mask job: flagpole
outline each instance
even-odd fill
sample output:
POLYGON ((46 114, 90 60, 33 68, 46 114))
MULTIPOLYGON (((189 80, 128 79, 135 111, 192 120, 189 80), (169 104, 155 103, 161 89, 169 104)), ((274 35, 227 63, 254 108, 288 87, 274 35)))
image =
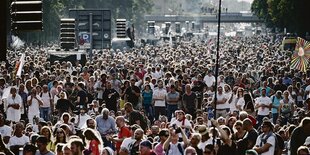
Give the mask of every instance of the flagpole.
MULTIPOLYGON (((219 0, 218 16, 218 24, 217 41, 216 55, 215 72, 215 86, 214 103, 214 118, 217 119, 216 117, 217 101, 217 94, 218 80, 219 64, 219 54, 220 38, 220 30, 221 14, 221 0, 219 0)), ((216 127, 213 125, 214 130, 213 133, 213 146, 215 146, 216 140, 215 142, 216 138, 215 131, 216 131, 216 127)))

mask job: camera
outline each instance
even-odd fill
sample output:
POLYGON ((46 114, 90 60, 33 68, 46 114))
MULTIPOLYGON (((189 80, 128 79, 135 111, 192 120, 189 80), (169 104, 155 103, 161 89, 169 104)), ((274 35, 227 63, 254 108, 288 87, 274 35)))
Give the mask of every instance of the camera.
POLYGON ((172 125, 172 126, 175 131, 175 133, 181 133, 181 128, 179 127, 175 124, 172 125))

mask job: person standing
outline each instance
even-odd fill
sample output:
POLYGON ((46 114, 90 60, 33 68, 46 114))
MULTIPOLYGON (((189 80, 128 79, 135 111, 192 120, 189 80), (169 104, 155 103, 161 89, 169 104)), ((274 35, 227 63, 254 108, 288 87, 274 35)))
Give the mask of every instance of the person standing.
MULTIPOLYGON (((214 102, 213 100, 212 103, 213 103, 217 105, 216 108, 216 118, 218 118, 222 116, 222 117, 226 118, 227 114, 229 110, 229 108, 227 111, 227 107, 229 107, 229 103, 227 103, 228 97, 228 96, 223 93, 223 88, 222 86, 218 86, 217 102, 215 103, 214 102)), ((214 100, 214 98, 212 99, 214 100)))
POLYGON ((262 123, 264 117, 269 117, 270 110, 272 103, 271 99, 267 96, 266 95, 266 89, 264 88, 262 88, 261 92, 261 96, 255 99, 255 108, 258 109, 257 116, 257 121, 258 121, 257 125, 260 126, 262 123))
POLYGON ((153 104, 153 92, 149 84, 147 84, 144 86, 144 90, 142 92, 142 100, 143 106, 147 116, 148 116, 149 120, 153 121, 154 120, 153 107, 152 102, 153 104))
POLYGON ((109 108, 107 109, 112 110, 116 112, 117 110, 117 101, 119 98, 119 94, 113 87, 112 89, 112 85, 110 81, 107 81, 106 86, 106 88, 103 94, 103 100, 104 100, 106 104, 106 108, 109 108))
POLYGON ((38 96, 35 88, 31 90, 31 92, 30 96, 28 96, 27 100, 29 108, 28 111, 28 115, 29 123, 33 124, 34 123, 33 120, 35 117, 39 117, 40 116, 40 112, 39 109, 40 105, 44 105, 43 104, 42 100, 39 95, 38 96))
POLYGON ((16 88, 12 87, 10 90, 11 95, 8 96, 7 101, 7 111, 6 109, 7 115, 7 120, 14 122, 19 122, 21 118, 21 112, 20 108, 24 105, 22 105, 22 100, 20 96, 20 95, 17 94, 17 92, 16 88))
POLYGON ((166 108, 165 110, 166 105, 165 101, 167 93, 166 89, 163 88, 163 82, 164 81, 160 80, 158 82, 158 88, 155 88, 154 92, 153 93, 154 106, 155 112, 155 120, 158 120, 160 114, 161 115, 166 115, 166 108))
POLYGON ((273 132, 273 124, 269 121, 264 121, 262 124, 262 129, 263 133, 257 137, 256 143, 253 149, 258 153, 261 155, 274 155, 276 147, 276 136, 273 132))
POLYGON ((54 109, 53 100, 51 95, 49 91, 48 92, 48 87, 49 86, 45 85, 43 87, 42 93, 41 91, 40 96, 43 102, 43 105, 40 106, 40 117, 44 119, 45 121, 49 121, 50 119, 50 115, 51 113, 54 109))
POLYGON ((137 109, 139 101, 140 93, 140 88, 136 86, 135 85, 135 79, 132 78, 130 81, 130 87, 127 88, 125 92, 126 98, 125 96, 126 100, 124 101, 132 103, 133 107, 137 109))
POLYGON ((110 116, 109 115, 109 110, 106 108, 105 107, 102 111, 102 115, 97 116, 95 120, 96 120, 97 125, 97 129, 99 132, 101 136, 103 143, 104 146, 108 146, 112 148, 113 148, 112 145, 111 141, 109 141, 107 137, 108 137, 112 134, 116 133, 116 123, 114 118, 110 116))
POLYGON ((169 91, 166 97, 167 105, 168 121, 170 121, 172 117, 172 113, 173 115, 177 109, 178 111, 178 104, 180 96, 179 94, 176 90, 175 85, 171 85, 170 88, 170 93, 169 91))
POLYGON ((189 84, 185 85, 185 93, 184 93, 182 98, 183 106, 183 107, 185 111, 185 113, 190 114, 193 118, 194 119, 196 118, 195 114, 198 104, 196 98, 196 94, 191 91, 191 86, 192 85, 189 84))

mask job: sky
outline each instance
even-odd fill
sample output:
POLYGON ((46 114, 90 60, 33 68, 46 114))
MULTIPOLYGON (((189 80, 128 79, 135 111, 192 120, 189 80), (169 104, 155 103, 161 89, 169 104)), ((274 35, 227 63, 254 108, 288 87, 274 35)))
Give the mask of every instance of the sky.
POLYGON ((252 0, 237 0, 240 1, 245 1, 251 3, 254 1, 252 0))

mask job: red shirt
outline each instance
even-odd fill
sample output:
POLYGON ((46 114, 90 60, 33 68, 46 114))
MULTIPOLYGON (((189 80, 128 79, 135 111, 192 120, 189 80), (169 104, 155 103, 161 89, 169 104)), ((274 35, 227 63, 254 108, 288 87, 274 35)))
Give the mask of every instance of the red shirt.
MULTIPOLYGON (((118 138, 121 139, 127 137, 125 138, 130 137, 131 137, 131 134, 129 128, 125 126, 123 126, 122 128, 121 126, 119 133, 118 134, 118 138)), ((121 142, 116 142, 116 148, 117 152, 119 152, 121 144, 123 143, 121 142)))
POLYGON ((99 150, 99 146, 97 145, 101 144, 96 140, 91 140, 89 148, 89 151, 90 149, 93 155, 100 155, 99 150))

